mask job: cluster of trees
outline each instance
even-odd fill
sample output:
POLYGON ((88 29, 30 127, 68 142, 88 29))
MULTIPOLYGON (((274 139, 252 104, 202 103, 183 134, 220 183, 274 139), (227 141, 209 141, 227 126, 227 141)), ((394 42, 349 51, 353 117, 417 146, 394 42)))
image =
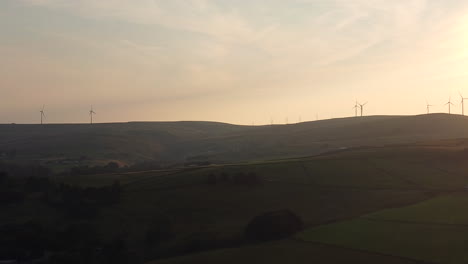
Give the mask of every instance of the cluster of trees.
POLYGON ((267 241, 272 240, 283 239, 289 237, 298 232, 302 230, 304 225, 302 219, 291 211, 289 210, 280 210, 276 211, 267 212, 253 218, 249 223, 245 229, 245 237, 251 241, 267 241))
MULTIPOLYGON (((108 241, 102 240, 92 223, 92 218, 98 214, 99 210, 107 206, 120 202, 121 198, 122 188, 118 180, 110 186, 98 187, 82 187, 56 183, 45 177, 31 177, 23 178, 11 177, 6 171, 0 171, 0 205, 23 206, 24 201, 33 201, 37 203, 41 203, 54 209, 59 213, 59 225, 46 224, 43 220, 32 220, 28 222, 14 222, 0 227, 0 260, 14 260, 18 262, 51 263, 138 263, 136 255, 127 249, 125 240, 119 239, 108 241)), ((37 219, 43 219, 42 215, 37 219)))
POLYGON ((112 186, 96 187, 83 187, 61 184, 54 188, 49 189, 45 194, 44 198, 46 203, 54 207, 65 214, 67 217, 74 218, 88 218, 95 217, 101 208, 120 202, 122 190, 122 188, 119 181, 115 181, 112 186))
POLYGON ((264 180, 254 172, 251 172, 247 173, 241 172, 233 174, 232 175, 225 172, 224 172, 220 174, 211 174, 207 175, 206 179, 206 183, 212 185, 220 184, 225 183, 230 183, 240 185, 244 185, 253 186, 261 184, 264 180))
POLYGON ((119 181, 115 181, 111 186, 95 187, 84 187, 68 185, 63 183, 59 184, 53 182, 47 177, 31 177, 23 178, 9 177, 9 174, 0 170, 0 204, 13 204, 23 202, 25 198, 35 193, 37 197, 50 206, 54 207, 67 216, 74 218, 87 218, 95 216, 101 208, 120 202, 122 189, 119 181))
POLYGON ((44 177, 32 177, 22 178, 10 177, 8 173, 4 171, 0 171, 0 205, 15 204, 23 202, 26 196, 32 193, 46 191, 48 191, 52 185, 48 178, 44 177))
POLYGON ((104 240, 100 239, 96 228, 88 222, 84 222, 70 223, 60 227, 48 226, 37 222, 31 221, 31 222, 11 224, 0 227, 0 260, 15 260, 20 263, 40 263, 61 264, 65 263, 76 264, 117 264, 142 263, 142 260, 134 253, 128 249, 126 240, 122 238, 116 238, 109 240, 104 240))

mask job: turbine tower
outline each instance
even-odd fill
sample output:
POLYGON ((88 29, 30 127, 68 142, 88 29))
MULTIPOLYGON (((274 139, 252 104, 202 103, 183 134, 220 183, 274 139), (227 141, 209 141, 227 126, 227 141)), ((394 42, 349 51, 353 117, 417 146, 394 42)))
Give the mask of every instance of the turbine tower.
POLYGON ((43 123, 43 118, 45 118, 45 112, 44 111, 45 105, 43 105, 42 110, 40 112, 41 118, 41 122, 40 120, 42 126, 43 123))
POLYGON ((430 114, 430 107, 434 106, 432 105, 430 105, 426 99, 427 113, 428 114, 430 114))
POLYGON ((359 116, 358 115, 359 104, 357 100, 356 99, 355 106, 353 107, 355 110, 355 117, 359 116))
POLYGON ((444 105, 448 105, 448 113, 451 114, 451 106, 454 105, 451 101, 451 97, 450 96, 449 101, 444 105))
POLYGON ((361 117, 363 117, 364 107, 364 106, 368 104, 368 102, 367 102, 363 104, 359 104, 360 107, 361 117))
POLYGON ((93 106, 91 106, 91 110, 89 111, 90 119, 90 124, 93 124, 93 115, 95 115, 96 114, 93 109, 93 106))
POLYGON ((468 99, 468 98, 464 98, 464 97, 460 91, 459 93, 461 98, 462 112, 463 117, 465 115, 464 111, 465 113, 464 108, 464 100, 467 99, 468 99))

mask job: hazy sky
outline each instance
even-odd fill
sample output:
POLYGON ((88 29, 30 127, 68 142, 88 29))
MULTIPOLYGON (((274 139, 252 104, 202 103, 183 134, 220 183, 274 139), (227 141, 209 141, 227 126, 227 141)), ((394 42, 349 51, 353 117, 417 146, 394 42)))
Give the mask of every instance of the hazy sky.
POLYGON ((336 117, 353 116, 354 100, 369 101, 366 114, 417 114, 426 112, 426 98, 437 112, 448 111, 442 105, 452 96, 455 106, 452 111, 461 112, 458 90, 468 95, 468 2, 464 0, 255 0, 248 1, 230 0, 0 0, 0 123, 33 123, 39 121, 39 111, 44 103, 48 122, 87 122, 90 105, 94 105, 97 122, 141 120, 208 120, 244 124, 264 124, 273 119, 275 123, 296 122, 301 116, 303 121, 336 117))

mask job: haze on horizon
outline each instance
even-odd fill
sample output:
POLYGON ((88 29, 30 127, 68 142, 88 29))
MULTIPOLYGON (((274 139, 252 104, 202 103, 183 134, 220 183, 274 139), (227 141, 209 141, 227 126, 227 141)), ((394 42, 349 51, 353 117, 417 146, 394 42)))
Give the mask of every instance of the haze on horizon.
POLYGON ((317 114, 322 118, 353 116, 354 100, 369 101, 365 114, 425 114, 427 98, 434 112, 446 112, 445 104, 450 95, 456 105, 451 111, 460 112, 458 90, 468 95, 468 2, 460 0, 447 1, 429 0, 290 0, 255 0, 246 2, 223 0, 140 0, 2 0, 0 4, 0 123, 38 123, 42 104, 46 105, 46 122, 87 122, 90 105, 94 105, 97 122, 144 120, 208 120, 242 124, 284 123, 287 116, 290 122, 315 120, 317 114))

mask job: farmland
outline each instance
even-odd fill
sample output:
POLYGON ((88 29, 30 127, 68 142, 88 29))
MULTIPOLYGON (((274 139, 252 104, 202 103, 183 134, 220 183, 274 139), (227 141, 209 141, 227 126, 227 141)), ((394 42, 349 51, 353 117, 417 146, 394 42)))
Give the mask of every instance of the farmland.
MULTIPOLYGON (((138 263, 148 262, 155 263, 229 263, 248 258, 250 263, 263 262, 280 263, 293 258, 298 264, 314 260, 330 263, 363 262, 367 261, 384 263, 447 262, 459 263, 464 261, 466 219, 465 208, 468 202, 465 196, 468 174, 466 139, 451 139, 385 146, 352 148, 309 156, 194 166, 181 166, 141 171, 116 170, 115 172, 83 175, 52 175, 50 184, 33 192, 27 191, 22 202, 10 204, 1 211, 0 226, 22 223, 31 223, 55 230, 85 230, 79 233, 89 236, 85 241, 99 241, 104 246, 110 243, 125 243, 124 253, 138 263), (272 242, 249 241, 245 235, 246 227, 253 218, 266 212, 284 210, 290 210, 302 220, 305 230, 294 237, 272 242), (270 256, 261 252, 273 252, 270 256)), ((90 250, 82 246, 69 254, 72 259, 76 250, 90 250)), ((19 182, 10 185, 19 190, 19 182)), ((69 236, 79 241, 85 238, 69 236)))
POLYGON ((309 229, 297 237, 306 241, 312 241, 330 245, 338 245, 344 247, 415 259, 423 261, 442 263, 466 263, 467 259, 466 255, 468 239, 468 216, 465 209, 468 201, 468 194, 460 194, 453 196, 442 196, 410 206, 396 209, 385 210, 363 216, 350 220, 309 229))

